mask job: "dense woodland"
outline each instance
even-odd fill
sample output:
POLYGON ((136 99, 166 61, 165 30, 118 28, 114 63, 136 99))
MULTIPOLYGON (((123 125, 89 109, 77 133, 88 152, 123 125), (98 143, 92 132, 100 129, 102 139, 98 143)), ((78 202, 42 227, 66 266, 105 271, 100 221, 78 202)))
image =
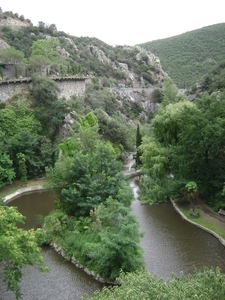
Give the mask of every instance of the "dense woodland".
MULTIPOLYGON (((225 191, 224 184, 225 162, 224 149, 225 121, 224 62, 205 74, 203 79, 191 91, 193 100, 189 101, 187 95, 181 95, 171 79, 166 79, 162 88, 157 88, 158 107, 146 122, 138 123, 139 107, 129 107, 123 104, 123 113, 135 121, 131 126, 122 121, 117 113, 119 100, 106 88, 113 82, 123 82, 123 74, 118 73, 89 56, 81 49, 90 44, 90 39, 71 37, 79 48, 79 56, 70 49, 76 59, 72 60, 63 60, 57 51, 60 42, 69 52, 69 43, 64 43, 66 35, 56 30, 56 26, 46 26, 41 21, 39 27, 35 27, 27 21, 29 26, 17 30, 7 27, 1 28, 1 35, 13 49, 0 52, 0 60, 17 60, 36 63, 45 62, 55 72, 89 73, 94 72, 92 83, 87 86, 86 93, 83 98, 74 97, 69 100, 59 98, 57 85, 48 77, 34 72, 32 88, 29 93, 16 96, 4 103, 0 103, 0 187, 16 179, 25 184, 29 179, 44 175, 48 177, 47 191, 58 194, 58 199, 55 209, 46 217, 39 221, 42 229, 25 231, 14 226, 24 218, 15 209, 0 204, 0 262, 4 264, 4 273, 8 288, 14 291, 17 298, 21 297, 19 284, 24 266, 38 264, 41 270, 47 270, 39 251, 38 243, 53 243, 61 247, 67 258, 76 260, 98 276, 118 282, 119 286, 96 293, 92 299, 138 299, 160 298, 167 299, 220 299, 225 291, 224 275, 217 270, 198 271, 186 278, 182 274, 169 282, 159 280, 145 271, 141 248, 139 242, 142 235, 139 230, 138 222, 131 213, 130 204, 134 197, 126 179, 121 172, 124 159, 131 151, 136 152, 136 167, 142 169, 143 175, 140 180, 140 198, 143 203, 153 203, 165 201, 169 198, 192 201, 194 214, 194 197, 200 197, 214 209, 225 208, 225 191), (71 112, 76 116, 68 137, 63 136, 61 129, 66 115, 71 112), (53 39, 46 39, 44 35, 51 35, 53 39)), ((125 51, 118 47, 113 48, 95 39, 91 39, 93 44, 100 45, 109 51, 111 57, 116 63, 118 59, 130 65, 140 76, 146 73, 146 82, 152 82, 146 64, 134 62, 132 51, 125 51)), ((18 18, 12 13, 7 14, 18 18)))
POLYGON ((224 60, 225 52, 225 23, 223 23, 205 27, 168 38, 144 43, 140 45, 142 47, 152 52, 159 57, 163 68, 173 80, 174 83, 180 88, 189 88, 200 81, 203 76, 224 60))

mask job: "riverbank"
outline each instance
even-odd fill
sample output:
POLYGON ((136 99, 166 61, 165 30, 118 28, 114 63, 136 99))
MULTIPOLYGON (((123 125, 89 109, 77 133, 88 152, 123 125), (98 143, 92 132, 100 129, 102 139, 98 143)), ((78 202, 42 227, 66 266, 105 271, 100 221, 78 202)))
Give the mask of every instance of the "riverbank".
POLYGON ((225 216, 218 216, 220 215, 212 210, 212 209, 202 202, 200 203, 196 206, 196 210, 198 210, 200 217, 198 218, 191 218, 189 215, 190 209, 191 208, 187 206, 185 207, 181 205, 177 205, 177 203, 171 199, 171 202, 175 210, 179 213, 181 217, 190 223, 206 231, 217 238, 220 242, 221 244, 225 246, 225 216))
POLYGON ((44 189, 43 186, 47 181, 48 180, 44 178, 42 179, 36 180, 34 179, 28 180, 26 185, 22 184, 23 183, 19 180, 15 180, 12 184, 5 185, 4 187, 0 188, 0 199, 3 199, 8 196, 15 193, 18 193, 18 195, 26 191, 32 190, 39 189, 44 189))

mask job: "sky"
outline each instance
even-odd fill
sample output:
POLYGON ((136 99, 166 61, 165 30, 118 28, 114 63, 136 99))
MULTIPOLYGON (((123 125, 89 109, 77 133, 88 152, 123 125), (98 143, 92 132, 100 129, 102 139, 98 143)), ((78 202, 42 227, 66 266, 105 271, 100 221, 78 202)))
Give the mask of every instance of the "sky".
POLYGON ((140 0, 136 1, 128 0, 65 0, 61 1, 57 0, 0 0, 0 6, 3 12, 8 11, 22 15, 36 26, 40 20, 48 25, 55 24, 58 31, 63 31, 68 34, 79 37, 95 37, 108 44, 113 46, 120 45, 130 45, 130 46, 177 35, 207 26, 225 22, 224 5, 224 0, 216 0, 212 1, 200 0, 140 0))

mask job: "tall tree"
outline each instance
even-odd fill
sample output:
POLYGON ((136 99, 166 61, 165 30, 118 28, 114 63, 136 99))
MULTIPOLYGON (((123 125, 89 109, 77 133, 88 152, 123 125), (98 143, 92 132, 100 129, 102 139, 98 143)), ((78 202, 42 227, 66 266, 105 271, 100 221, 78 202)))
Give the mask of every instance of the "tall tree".
POLYGON ((141 146, 142 141, 142 137, 140 131, 139 124, 138 124, 136 132, 136 154, 135 161, 136 159, 136 164, 138 167, 141 163, 140 156, 141 158, 141 151, 139 147, 140 146, 141 146))

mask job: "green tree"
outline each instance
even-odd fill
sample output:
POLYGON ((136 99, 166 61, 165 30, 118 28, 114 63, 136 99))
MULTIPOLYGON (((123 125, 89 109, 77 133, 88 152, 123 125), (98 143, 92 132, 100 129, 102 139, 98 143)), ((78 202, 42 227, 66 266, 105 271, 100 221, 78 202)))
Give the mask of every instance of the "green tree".
POLYGON ((37 265, 39 269, 43 271, 47 270, 43 258, 40 253, 40 249, 38 246, 38 241, 43 238, 43 233, 41 229, 35 230, 24 230, 17 227, 17 223, 24 222, 24 217, 19 213, 15 207, 4 206, 1 202, 0 207, 0 261, 3 267, 4 280, 7 284, 9 290, 15 292, 16 299, 21 298, 21 292, 19 284, 21 280, 22 276, 22 269, 29 265, 37 265))
POLYGON ((119 191, 121 176, 116 176, 120 169, 121 165, 116 161, 116 157, 113 148, 102 142, 99 142, 92 153, 77 153, 69 169, 70 179, 69 187, 65 187, 61 190, 60 197, 60 202, 63 208, 68 214, 77 216, 84 215, 89 215, 90 210, 93 209, 103 202, 111 195, 116 199, 119 191))
POLYGON ((47 105, 45 106, 50 106, 53 101, 57 99, 58 94, 60 90, 56 83, 52 80, 50 78, 37 75, 32 77, 32 94, 34 95, 36 102, 35 104, 38 106, 42 106, 47 105))
POLYGON ((32 93, 35 99, 34 101, 35 111, 36 118, 41 122, 45 134, 49 136, 53 141, 58 133, 63 121, 64 117, 67 112, 67 105, 65 99, 58 99, 59 88, 57 84, 53 80, 48 77, 38 76, 33 76, 32 83, 32 93))
POLYGON ((9 63, 14 64, 23 63, 24 61, 24 53, 21 51, 17 50, 13 48, 8 48, 0 50, 0 58, 1 62, 5 63, 9 63))
POLYGON ((136 165, 139 166, 141 163, 140 156, 141 158, 141 152, 139 146, 141 145, 142 141, 142 136, 140 132, 139 124, 138 123, 136 134, 136 158, 135 156, 136 161, 136 165))
POLYGON ((142 154, 141 158, 142 164, 142 170, 145 175, 141 177, 140 183, 141 201, 144 202, 148 202, 153 203, 162 201, 166 199, 169 194, 168 189, 171 183, 171 178, 168 173, 169 173, 169 159, 168 161, 169 154, 168 150, 159 143, 156 139, 151 136, 143 137, 143 142, 141 146, 140 146, 142 154))
POLYGON ((58 57, 59 53, 58 47, 59 45, 59 40, 56 38, 51 38, 49 39, 41 39, 34 42, 31 48, 32 52, 31 57, 34 56, 41 56, 50 61, 54 60, 55 57, 58 57))
POLYGON ((192 205, 192 212, 194 215, 195 211, 195 206, 196 198, 196 194, 198 190, 197 184, 193 181, 188 182, 185 186, 185 190, 187 191, 188 197, 192 205))
POLYGON ((122 272, 118 280, 119 281, 119 285, 112 288, 105 287, 100 291, 96 291, 92 297, 85 296, 83 299, 102 300, 108 300, 127 299, 131 300, 142 299, 177 299, 175 300, 192 299, 200 300, 202 299, 209 300, 213 299, 218 300, 223 299, 225 291, 225 287, 224 276, 219 269, 214 270, 204 269, 202 272, 195 270, 194 273, 187 276, 181 273, 180 276, 173 276, 173 279, 169 281, 165 281, 162 279, 158 279, 156 276, 144 271, 133 272, 129 273, 122 272))
POLYGON ((17 174, 17 177, 21 178, 21 174, 19 170, 20 168, 18 163, 17 154, 20 153, 24 154, 26 158, 27 176, 28 178, 32 178, 44 172, 45 172, 45 168, 53 163, 52 159, 53 149, 51 142, 48 138, 40 136, 36 134, 31 133, 28 131, 22 131, 13 137, 7 140, 7 144, 6 144, 5 148, 7 152, 10 156, 13 161, 13 165, 17 174))
POLYGON ((117 159, 118 153, 110 142, 105 142, 100 140, 100 136, 95 132, 95 136, 92 134, 93 139, 91 145, 86 143, 85 132, 91 133, 95 130, 94 127, 85 128, 84 132, 82 126, 79 132, 73 137, 69 138, 69 143, 63 144, 64 154, 58 162, 56 163, 54 168, 50 168, 47 173, 47 177, 49 178, 49 188, 56 189, 59 194, 61 206, 68 214, 78 216, 85 215, 85 216, 89 215, 90 210, 105 202, 110 195, 117 200, 120 198, 123 203, 130 203, 127 198, 121 199, 121 194, 120 190, 124 187, 124 180, 123 176, 119 174, 121 169, 121 164, 117 159), (76 149, 72 150, 73 145, 76 149), (80 140, 76 140, 78 136, 80 140), (79 134, 81 130, 82 135, 79 134))
POLYGON ((5 185, 3 184, 8 181, 11 183, 15 176, 16 175, 13 167, 13 163, 9 156, 5 153, 4 152, 0 152, 0 188, 5 185))
POLYGON ((16 156, 18 161, 19 172, 21 177, 21 181, 25 184, 27 183, 27 173, 26 160, 26 156, 22 153, 21 152, 16 154, 18 155, 16 156))
POLYGON ((97 208, 96 217, 101 222, 102 230, 99 232, 100 242, 88 255, 93 264, 96 265, 97 271, 100 274, 105 278, 108 278, 114 281, 119 275, 121 270, 128 272, 144 268, 143 257, 142 258, 143 251, 139 244, 141 235, 139 232, 138 223, 133 215, 130 214, 131 209, 127 207, 110 197, 106 200, 106 206, 102 204, 97 208))

